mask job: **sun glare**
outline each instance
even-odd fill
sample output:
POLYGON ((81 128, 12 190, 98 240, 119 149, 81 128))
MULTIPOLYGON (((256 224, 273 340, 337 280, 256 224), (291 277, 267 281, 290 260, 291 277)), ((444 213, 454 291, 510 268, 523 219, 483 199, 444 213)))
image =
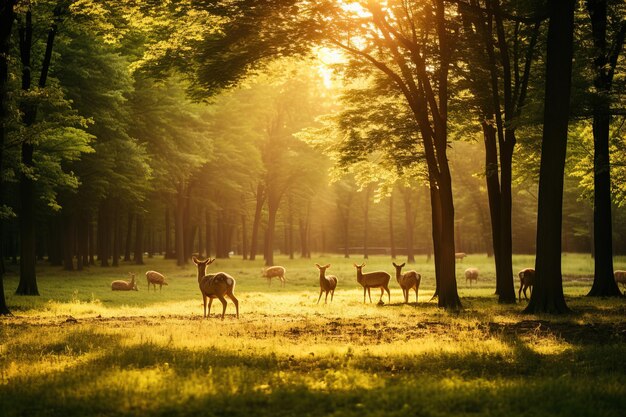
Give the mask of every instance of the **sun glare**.
POLYGON ((341 50, 327 47, 322 47, 317 49, 315 54, 318 62, 317 69, 323 81, 325 87, 329 89, 335 85, 333 65, 342 63, 346 61, 346 56, 341 50))

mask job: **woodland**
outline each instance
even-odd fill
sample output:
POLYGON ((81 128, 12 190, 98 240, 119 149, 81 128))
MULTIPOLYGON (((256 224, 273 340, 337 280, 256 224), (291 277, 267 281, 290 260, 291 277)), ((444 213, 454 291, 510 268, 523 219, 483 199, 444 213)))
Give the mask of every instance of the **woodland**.
POLYGON ((428 357, 445 369, 437 383, 460 408, 447 409, 445 397, 422 393, 421 401, 432 406, 423 415, 461 411, 483 415, 523 415, 513 388, 529 383, 534 394, 553 389, 573 398, 587 378, 597 378, 593 400, 568 405, 553 413, 545 401, 535 404, 549 416, 572 413, 618 415, 625 389, 603 390, 626 381, 621 359, 624 337, 624 292, 616 281, 626 253, 626 4, 621 0, 202 0, 198 1, 0 0, 0 352, 8 353, 0 371, 0 393, 7 415, 59 413, 125 415, 195 414, 217 400, 215 415, 236 415, 225 398, 235 394, 242 416, 259 404, 297 409, 300 394, 311 415, 351 415, 353 403, 373 405, 355 392, 382 389, 388 404, 412 404, 405 390, 424 383, 415 373, 438 374, 428 357), (415 303, 397 304, 397 291, 376 306, 360 304, 360 287, 326 306, 314 306, 319 265, 332 264, 341 285, 358 288, 355 267, 388 269, 395 284, 392 261, 421 273, 423 286, 415 303), (195 266, 207 257, 230 273, 241 287, 242 320, 222 327, 200 320, 195 266), (25 380, 38 330, 62 316, 81 329, 46 333, 39 351, 61 356, 59 368, 85 366, 85 373, 112 372, 110 379, 80 394, 81 379, 66 371, 59 375, 52 359, 41 369, 51 380, 25 380), (109 281, 133 272, 141 284, 148 269, 159 269, 170 284, 141 297, 111 296, 109 281), (163 392, 151 397, 151 384, 173 372, 181 384, 185 407, 163 392), (259 269, 279 265, 287 267, 286 285, 261 281, 259 269), (185 385, 198 378, 197 369, 210 369, 216 382, 200 393, 185 385), (521 268, 534 268, 529 302, 521 301, 521 268), (126 366, 135 385, 130 394, 116 384, 126 366), (53 399, 56 376, 70 385, 62 400, 53 399), (566 363, 578 360, 592 364, 575 377, 566 363), (546 376, 550 370, 572 376, 566 387, 546 376), (197 345, 195 331, 212 335, 212 347, 197 345), (124 352, 124 357, 102 356, 107 342, 124 352), (497 370, 499 362, 512 364, 513 381, 497 370), (470 266, 481 270, 474 287, 464 271, 470 266), (160 359, 146 359, 155 345, 165 349, 160 359), (379 327, 399 319, 388 339, 379 327), (132 399, 141 394, 164 401, 134 403, 132 399), (40 409, 28 403, 38 392, 44 399, 40 409), (380 344, 398 350, 390 354, 369 346, 380 344), (227 341, 237 339, 242 343, 238 354, 227 341), (508 408, 488 408, 509 397, 508 408), (78 404, 82 394, 91 399, 83 410, 78 404), (416 321, 434 325, 422 334, 416 321), (37 388, 22 391, 16 379, 37 388), (447 349, 436 344, 439 337, 451 342, 447 349), (98 394, 114 386, 119 394, 98 394), (486 400, 472 406, 472 394, 486 400), (499 393, 489 393, 491 377, 499 393), (184 327, 190 313, 194 328, 184 327), (468 348, 476 336, 482 344, 468 348))
MULTIPOLYGON (((31 2, 7 1, 2 5, 2 245, 3 261, 20 265, 18 294, 38 294, 35 265, 44 259, 71 272, 93 265, 117 267, 123 262, 143 263, 144 256, 162 255, 184 266, 193 254, 221 257, 262 258, 271 267, 274 251, 309 258, 312 252, 401 255, 413 262, 416 254, 433 255, 441 288, 440 306, 459 306, 452 269, 454 252, 486 253, 495 259, 501 303, 514 301, 511 253, 537 253, 539 281, 558 285, 560 250, 591 253, 596 260, 594 295, 616 295, 611 254, 624 248, 622 105, 624 22, 622 2, 571 3, 571 14, 542 2, 397 2, 200 2, 130 2, 116 5, 89 1, 31 2)), ((538 311, 565 311, 563 303, 544 300, 538 311)))

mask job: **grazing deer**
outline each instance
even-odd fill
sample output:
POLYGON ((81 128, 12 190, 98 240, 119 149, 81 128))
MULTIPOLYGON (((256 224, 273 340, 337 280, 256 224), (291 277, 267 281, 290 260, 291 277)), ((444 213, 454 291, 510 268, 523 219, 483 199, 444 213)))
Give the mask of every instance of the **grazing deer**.
POLYGON ((323 267, 316 263, 315 266, 319 269, 320 273, 319 278, 320 288, 320 292, 317 304, 319 304, 323 292, 326 292, 325 299, 325 304, 327 303, 327 299, 329 291, 331 294, 331 302, 332 302, 334 294, 338 281, 337 277, 332 275, 325 276, 325 271, 332 265, 328 264, 323 267))
POLYGON ((466 253, 462 252, 457 252, 459 253, 455 253, 455 259, 463 260, 465 256, 466 257, 467 256, 466 253))
POLYGON ((474 281, 477 283, 479 272, 477 268, 467 268, 465 271, 466 283, 467 284, 468 280, 471 287, 472 281, 474 281))
POLYGON ((521 296, 522 290, 526 300, 529 300, 526 294, 526 290, 530 287, 530 293, 532 297, 532 290, 534 285, 535 275, 535 270, 532 268, 526 268, 520 271, 519 271, 518 275, 520 279, 520 288, 518 292, 518 298, 521 303, 521 296))
POLYGON ((267 278, 270 286, 271 286, 271 280, 275 277, 279 278, 281 282, 281 286, 285 286, 285 279, 286 269, 281 266, 273 266, 262 269, 262 275, 267 278))
POLYGON ((210 316, 211 305, 214 298, 218 298, 223 305, 223 309, 221 318, 224 319, 227 302, 224 297, 227 296, 232 300, 236 308, 236 315, 239 319, 238 299, 234 296, 235 279, 227 273, 221 272, 205 275, 206 267, 216 260, 209 258, 204 261, 200 261, 195 257, 192 258, 197 267, 197 277, 200 290, 202 294, 204 306, 204 317, 206 318, 210 316), (208 307, 208 315, 207 312, 207 299, 209 300, 208 307))
POLYGON ((137 284, 135 281, 135 274, 131 273, 127 273, 131 277, 130 281, 120 280, 113 281, 111 284, 111 289, 114 291, 129 291, 131 290, 138 291, 137 284))
POLYGON ((614 272, 614 278, 616 283, 622 285, 622 287, 626 289, 626 271, 622 270, 617 270, 615 271, 614 272))
POLYGON ((148 290, 149 290, 151 283, 154 287, 154 291, 156 291, 156 285, 159 285, 161 292, 163 284, 164 285, 168 286, 168 284, 165 280, 165 276, 156 271, 148 271, 147 273, 146 271, 146 276, 148 284, 148 290))
POLYGON ((388 300, 390 303, 390 292, 388 287, 389 281, 391 278, 390 274, 384 271, 376 271, 364 274, 362 273, 362 269, 365 265, 365 263, 360 265, 354 264, 354 266, 357 270, 357 282, 364 287, 364 304, 366 301, 366 292, 369 296, 370 301, 372 303, 370 289, 373 288, 381 288, 381 294, 378 304, 383 304, 382 298, 385 290, 388 295, 388 300))
POLYGON ((401 265, 397 265, 394 261, 392 263, 396 270, 396 278, 403 292, 404 299, 405 303, 408 303, 409 291, 414 288, 416 296, 416 304, 418 301, 418 291, 421 280, 421 275, 414 270, 408 271, 403 274, 401 272, 406 263, 402 263, 401 265))

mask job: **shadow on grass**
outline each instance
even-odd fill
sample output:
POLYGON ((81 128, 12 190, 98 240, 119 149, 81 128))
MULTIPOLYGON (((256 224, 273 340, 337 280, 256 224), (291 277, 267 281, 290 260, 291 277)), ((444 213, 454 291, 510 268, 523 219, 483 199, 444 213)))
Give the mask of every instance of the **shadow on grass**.
POLYGON ((5 416, 167 416, 292 416, 361 416, 365 415, 406 416, 487 415, 495 416, 538 415, 563 416, 621 416, 626 405, 626 345, 622 343, 599 345, 572 342, 572 347, 555 354, 539 354, 518 334, 493 330, 513 353, 499 354, 474 352, 451 354, 446 352, 386 357, 343 355, 298 358, 244 351, 235 344, 228 350, 211 348, 187 349, 149 342, 127 346, 123 335, 103 334, 93 330, 76 329, 60 339, 21 353, 35 362, 43 355, 74 358, 70 365, 33 376, 22 375, 0 385, 0 415, 5 416))

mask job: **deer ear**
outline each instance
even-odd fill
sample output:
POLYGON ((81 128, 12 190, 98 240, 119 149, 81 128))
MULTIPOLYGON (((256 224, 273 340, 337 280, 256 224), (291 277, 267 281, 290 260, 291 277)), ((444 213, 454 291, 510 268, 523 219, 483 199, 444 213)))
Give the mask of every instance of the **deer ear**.
POLYGON ((318 269, 322 267, 317 263, 315 263, 315 265, 318 269))
POLYGON ((199 263, 197 258, 194 256, 193 255, 192 259, 195 264, 198 265, 198 263, 199 263))
POLYGON ((404 267, 406 263, 404 263, 400 265, 400 267, 404 267))
POLYGON ((361 266, 362 267, 364 267, 366 264, 364 261, 361 266))
POLYGON ((358 267, 356 263, 355 263, 352 265, 356 268, 359 268, 359 265, 358 267))
POLYGON ((331 264, 327 264, 326 266, 325 264, 325 268, 330 268, 331 264))
POLYGON ((394 262, 392 262, 392 263, 394 267, 398 267, 398 265, 394 262))

